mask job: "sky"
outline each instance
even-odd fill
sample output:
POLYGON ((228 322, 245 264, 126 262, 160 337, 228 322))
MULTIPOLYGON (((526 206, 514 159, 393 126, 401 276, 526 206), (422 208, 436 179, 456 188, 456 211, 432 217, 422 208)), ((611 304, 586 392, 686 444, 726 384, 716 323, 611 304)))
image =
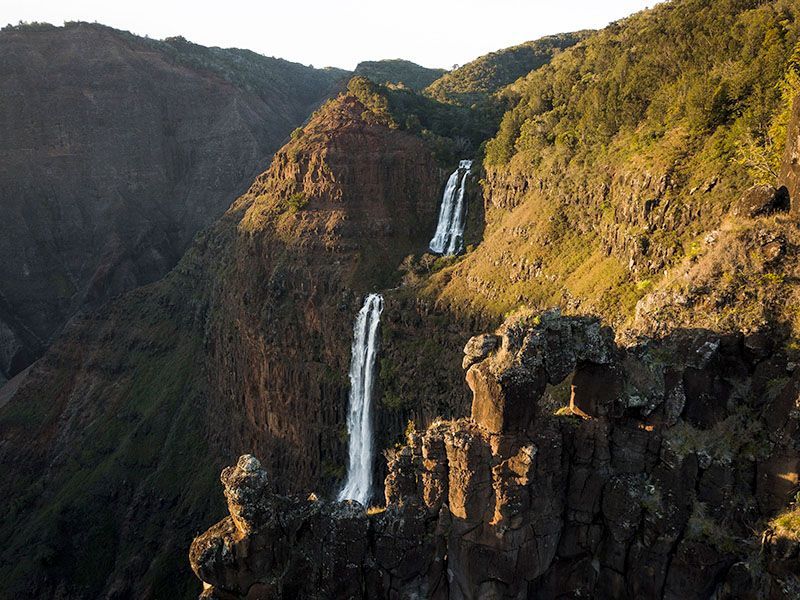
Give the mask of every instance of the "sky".
POLYGON ((61 25, 65 21, 83 21, 96 22, 158 39, 179 35, 201 45, 243 48, 317 67, 330 66, 353 69, 359 61, 403 57, 428 67, 452 68, 489 52, 554 33, 600 27, 654 4, 656 0, 430 0, 401 0, 393 2, 374 0, 192 0, 0 0, 0 25, 37 21, 61 25))

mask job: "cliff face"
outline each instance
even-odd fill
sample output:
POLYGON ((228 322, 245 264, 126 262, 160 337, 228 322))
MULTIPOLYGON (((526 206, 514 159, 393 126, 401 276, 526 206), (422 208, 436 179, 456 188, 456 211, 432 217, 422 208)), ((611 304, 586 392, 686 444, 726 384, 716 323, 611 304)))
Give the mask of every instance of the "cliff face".
POLYGON ((423 432, 410 432, 407 444, 389 455, 385 512, 366 514, 359 505, 278 496, 257 460, 246 456, 221 475, 231 515, 194 541, 190 556, 195 573, 208 584, 204 598, 277 598, 295 594, 305 597, 551 598, 564 596, 618 598, 792 598, 800 591, 798 541, 772 529, 761 539, 753 533, 766 529, 770 518, 788 506, 796 487, 800 453, 796 414, 799 385, 794 366, 778 355, 767 355, 755 339, 700 330, 675 332, 670 338, 625 348, 614 345, 613 332, 592 318, 567 318, 547 312, 539 317, 508 321, 497 333, 471 339, 464 350, 467 379, 474 393, 471 420, 439 421, 423 432))
MULTIPOLYGON (((193 520, 201 514, 213 519, 221 507, 204 492, 212 482, 197 468, 196 459, 218 465, 222 460, 209 449, 203 415, 209 399, 203 362, 203 329, 206 300, 194 293, 198 271, 172 274, 167 281, 136 290, 85 317, 76 318, 40 360, 32 366, 0 412, 0 475, 5 483, 0 493, 0 502, 6 509, 0 519, 0 530, 7 542, 0 553, 0 568, 4 574, 0 598, 72 598, 131 597, 131 581, 138 580, 137 597, 180 597, 186 594, 186 576, 175 557, 188 542, 193 520)), ((213 250, 222 240, 220 235, 210 234, 197 243, 213 250)))
POLYGON ((786 186, 792 198, 800 198, 800 100, 795 100, 791 119, 788 126, 786 151, 783 156, 781 167, 780 179, 782 184, 786 186))
POLYGON ((202 48, 180 40, 159 43, 97 25, 72 24, 62 28, 38 27, 7 28, 0 33, 0 157, 0 366, 0 377, 10 378, 39 356, 66 321, 80 309, 97 306, 111 296, 161 278, 184 253, 195 233, 218 218, 264 167, 288 134, 336 87, 344 73, 321 71, 240 51, 202 48))
POLYGON ((268 172, 258 180, 245 197, 250 204, 240 223, 224 285, 209 323, 208 361, 215 407, 209 421, 226 438, 229 430, 237 431, 235 453, 254 448, 275 471, 280 489, 299 489, 311 485, 333 486, 341 480, 346 448, 347 377, 353 321, 366 292, 394 284, 396 268, 406 255, 424 248, 436 219, 440 189, 444 176, 420 138, 374 123, 364 104, 346 95, 322 109, 300 135, 279 152, 268 172))
MULTIPOLYGON (((465 107, 443 106, 405 90, 382 91, 361 81, 317 113, 277 154, 271 166, 211 229, 200 236, 169 276, 77 320, 0 402, 0 500, 11 509, 0 515, 0 568, 8 597, 190 597, 196 589, 182 555, 197 527, 223 515, 209 475, 242 454, 256 454, 222 476, 231 515, 192 545, 192 564, 213 597, 509 597, 573 595, 704 597, 742 591, 795 589, 797 545, 778 525, 767 530, 763 562, 754 559, 752 531, 763 531, 797 485, 795 345, 790 338, 799 235, 782 190, 759 186, 735 152, 776 110, 775 89, 798 37, 796 5, 789 1, 723 0, 709 4, 690 0, 665 4, 593 36, 508 91, 517 98, 475 179, 484 181, 486 227, 481 244, 458 259, 406 255, 426 252, 446 175, 433 160, 477 147, 487 123, 465 107), (367 516, 360 507, 307 499, 308 490, 330 495, 345 475, 347 373, 353 320, 365 293, 377 290, 386 296, 376 399, 376 447, 390 449, 410 416, 421 426, 388 458, 385 512, 367 516), (516 320, 467 344, 467 385, 459 368, 463 341, 521 306, 557 306, 573 313, 600 312, 614 325, 630 325, 663 338, 626 347, 594 319, 546 316, 516 320)), ((228 73, 212 51, 210 73, 228 73)))
POLYGON ((424 248, 435 223, 444 175, 420 138, 385 126, 356 98, 346 94, 325 105, 276 156, 271 166, 211 229, 199 235, 185 257, 164 280, 133 292, 72 323, 55 345, 34 365, 0 411, 0 475, 5 482, 0 497, 11 510, 0 516, 0 531, 8 542, 0 553, 0 570, 8 574, 3 592, 10 597, 193 596, 194 590, 180 549, 188 546, 196 524, 220 516, 221 508, 212 494, 207 465, 219 466, 252 449, 264 457, 279 491, 292 491, 308 487, 330 490, 342 481, 346 449, 347 374, 353 319, 366 292, 391 286, 402 257, 424 248))

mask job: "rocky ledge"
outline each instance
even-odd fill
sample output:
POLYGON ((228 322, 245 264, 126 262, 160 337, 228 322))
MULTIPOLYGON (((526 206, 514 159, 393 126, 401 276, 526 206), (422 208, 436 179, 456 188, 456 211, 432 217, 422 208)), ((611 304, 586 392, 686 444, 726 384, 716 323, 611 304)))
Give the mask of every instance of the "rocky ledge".
POLYGON ((221 474, 231 515, 194 540, 190 554, 192 568, 205 585, 204 598, 629 598, 800 598, 798 532, 775 526, 775 517, 789 509, 798 487, 800 371, 764 338, 691 329, 624 348, 615 343, 613 332, 594 318, 547 314, 510 319, 495 334, 475 337, 466 345, 464 363, 473 396, 471 419, 434 423, 423 432, 410 432, 406 444, 387 452, 386 508, 366 510, 358 504, 288 497, 272 493, 269 477, 254 457, 244 456, 221 474))

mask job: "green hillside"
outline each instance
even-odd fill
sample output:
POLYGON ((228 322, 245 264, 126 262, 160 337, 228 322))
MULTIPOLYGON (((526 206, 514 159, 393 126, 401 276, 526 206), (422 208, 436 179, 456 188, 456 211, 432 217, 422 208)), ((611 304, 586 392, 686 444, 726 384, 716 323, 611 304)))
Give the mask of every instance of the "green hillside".
POLYGON ((586 31, 550 36, 487 54, 445 74, 426 88, 425 92, 436 99, 468 106, 485 99, 490 95, 521 77, 545 65, 560 52, 576 44, 591 33, 586 31))
MULTIPOLYGON (((799 38, 798 5, 789 1, 726 0, 720 1, 688 0, 666 3, 611 25, 510 87, 504 94, 515 107, 504 115, 498 135, 487 144, 483 190, 488 209, 486 237, 478 248, 432 282, 429 289, 456 305, 500 315, 522 305, 537 307, 559 305, 578 312, 598 312, 619 325, 632 324, 640 299, 659 292, 662 281, 671 281, 703 256, 739 244, 744 255, 753 250, 744 239, 717 244, 720 229, 732 228, 726 219, 731 206, 755 183, 776 183, 792 98, 797 94, 796 63, 790 61, 799 38)), ((762 313, 768 305, 739 289, 728 300, 730 311, 679 310, 670 325, 696 323, 729 327, 747 326, 774 318, 762 313), (740 292, 745 303, 734 300, 740 292)), ((717 264, 710 273, 717 283, 742 266, 728 257, 728 265, 717 264)), ((754 287, 763 276, 754 265, 742 265, 752 270, 742 283, 754 287)), ((764 225, 739 219, 734 226, 743 231, 764 225)), ((671 302, 672 292, 655 303, 671 302)))
POLYGON ((447 72, 443 69, 435 69, 423 67, 410 61, 399 59, 387 59, 376 61, 363 61, 357 65, 354 74, 365 77, 379 84, 402 84, 409 88, 419 91, 425 88, 447 72))

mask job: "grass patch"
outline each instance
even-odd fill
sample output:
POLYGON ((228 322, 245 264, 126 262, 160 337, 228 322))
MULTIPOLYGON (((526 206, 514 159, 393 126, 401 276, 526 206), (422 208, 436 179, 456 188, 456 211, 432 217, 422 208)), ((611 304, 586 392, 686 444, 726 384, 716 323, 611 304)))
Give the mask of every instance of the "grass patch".
POLYGON ((775 518, 770 522, 770 526, 777 534, 791 539, 796 541, 800 541, 800 504, 796 503, 793 508, 782 513, 775 518))

